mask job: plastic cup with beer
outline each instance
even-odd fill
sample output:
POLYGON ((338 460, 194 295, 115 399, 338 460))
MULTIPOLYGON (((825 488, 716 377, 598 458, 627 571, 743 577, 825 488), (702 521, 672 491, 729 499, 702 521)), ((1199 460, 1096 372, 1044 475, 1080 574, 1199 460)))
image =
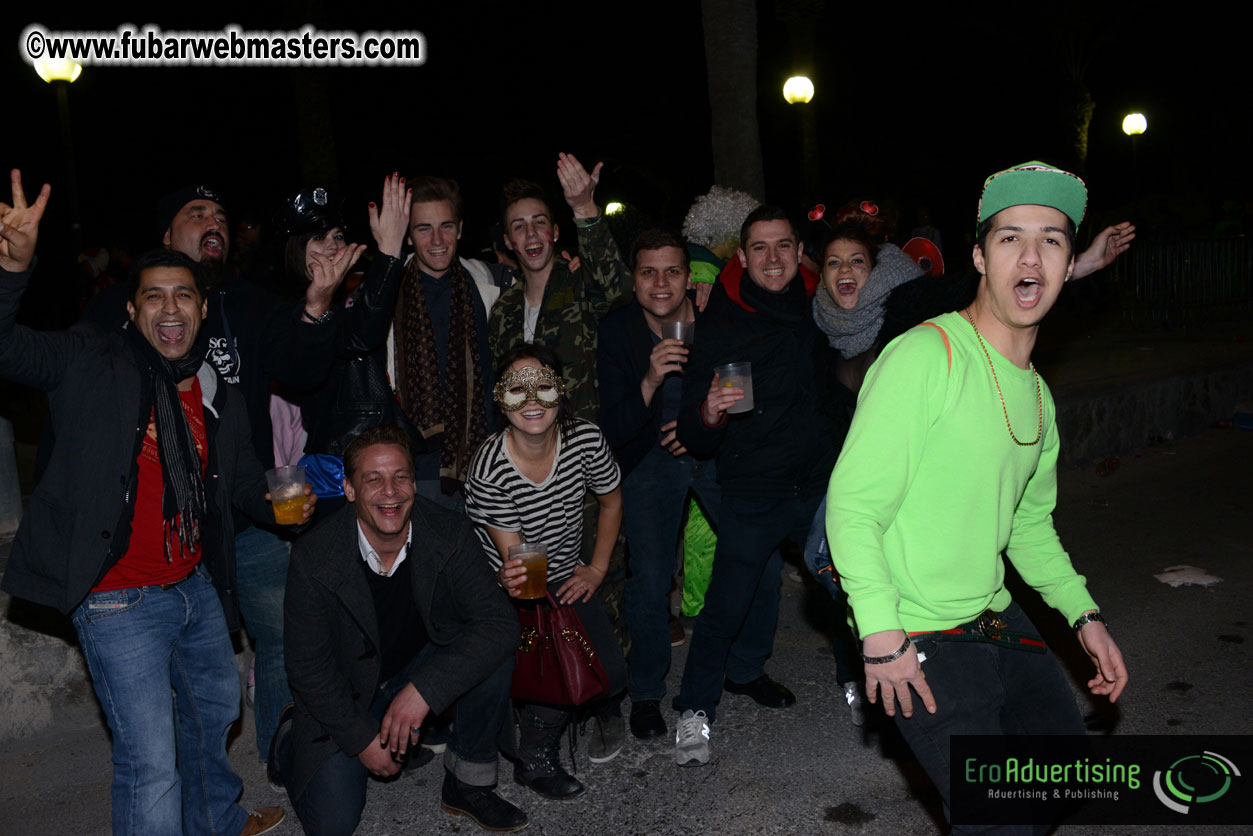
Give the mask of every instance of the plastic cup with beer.
POLYGON ((735 414, 753 411, 754 403, 753 387, 750 362, 736 362, 718 366, 713 370, 719 375, 719 386, 723 388, 739 388, 744 390, 744 397, 726 410, 727 413, 735 414))
POLYGON ((513 545, 508 548, 508 560, 521 559, 526 572, 524 583, 519 588, 519 599, 536 599, 545 598, 547 591, 547 545, 540 543, 522 543, 513 545))
POLYGON ((304 492, 306 477, 305 469, 297 464, 277 467, 266 471, 265 475, 273 507, 276 523, 280 525, 298 525, 305 522, 302 509, 306 499, 304 492))

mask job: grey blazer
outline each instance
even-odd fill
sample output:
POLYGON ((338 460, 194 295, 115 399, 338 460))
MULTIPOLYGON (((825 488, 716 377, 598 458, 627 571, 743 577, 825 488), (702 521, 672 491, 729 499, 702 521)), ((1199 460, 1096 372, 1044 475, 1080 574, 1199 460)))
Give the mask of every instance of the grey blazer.
MULTIPOLYGON (((378 624, 371 595, 358 564, 362 561, 354 506, 349 504, 297 540, 292 551, 285 601, 285 653, 290 685, 296 707, 292 740, 296 757, 291 792, 298 796, 321 765, 340 751, 354 756, 373 740, 380 727, 368 710, 377 686, 380 662, 378 624)), ((436 652, 411 680, 434 712, 441 712, 497 668, 518 646, 519 629, 516 615, 505 593, 499 588, 468 518, 416 496, 412 516, 413 590, 418 609, 436 652)))

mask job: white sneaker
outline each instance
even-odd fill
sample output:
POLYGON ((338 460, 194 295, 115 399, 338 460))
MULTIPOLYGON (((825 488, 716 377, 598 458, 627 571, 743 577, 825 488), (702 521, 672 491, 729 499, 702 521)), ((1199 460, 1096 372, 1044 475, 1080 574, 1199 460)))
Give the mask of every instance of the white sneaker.
POLYGON ((710 726, 705 712, 688 710, 683 712, 677 725, 675 757, 677 766, 696 766, 708 764, 710 757, 710 726))
POLYGON ((865 699, 862 694, 861 682, 851 681, 842 684, 845 699, 850 709, 852 725, 859 727, 865 725, 865 699))

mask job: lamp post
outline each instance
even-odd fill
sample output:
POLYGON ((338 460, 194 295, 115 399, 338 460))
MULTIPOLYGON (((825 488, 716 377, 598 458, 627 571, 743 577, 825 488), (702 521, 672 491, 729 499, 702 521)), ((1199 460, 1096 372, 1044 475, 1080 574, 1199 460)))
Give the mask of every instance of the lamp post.
POLYGON ((1133 209, 1138 208, 1139 185, 1138 180, 1137 145, 1137 138, 1147 130, 1147 119, 1142 113, 1133 112, 1126 115, 1122 122, 1122 131, 1131 138, 1133 171, 1133 209))
POLYGON ((808 77, 799 75, 788 78, 783 87, 783 97, 789 104, 800 105, 800 117, 802 133, 802 154, 805 202, 813 201, 818 177, 818 147, 816 131, 816 122, 812 108, 808 106, 815 94, 814 84, 808 77))
POLYGON ((71 242, 75 254, 82 250, 82 234, 75 172, 76 168, 73 148, 68 97, 69 85, 80 77, 82 70, 82 64, 70 57, 55 59, 45 55, 35 61, 34 67, 40 78, 52 85, 56 92, 58 104, 63 162, 65 169, 67 200, 70 212, 71 242))

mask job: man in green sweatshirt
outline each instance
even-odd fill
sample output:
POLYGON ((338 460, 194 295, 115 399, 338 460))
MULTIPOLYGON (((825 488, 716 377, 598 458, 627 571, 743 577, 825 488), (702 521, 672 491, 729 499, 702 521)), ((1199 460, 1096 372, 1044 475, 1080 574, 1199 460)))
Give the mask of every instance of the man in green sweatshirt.
POLYGON ((969 307, 922 324, 890 343, 867 375, 849 434, 830 482, 826 525, 834 563, 848 595, 866 664, 866 691, 871 703, 880 698, 949 806, 949 737, 955 734, 1084 734, 1084 728, 1063 671, 1004 586, 1003 551, 1026 581, 1071 624, 1097 670, 1088 689, 1116 701, 1127 682, 1126 667, 1082 578, 1074 569, 1052 526, 1059 442, 1052 397, 1029 360, 1039 325, 1072 273, 1074 236, 1086 204, 1086 189, 1079 177, 1035 161, 989 176, 980 201, 973 259, 981 278, 975 301, 969 307), (914 712, 915 697, 926 711, 914 712))

